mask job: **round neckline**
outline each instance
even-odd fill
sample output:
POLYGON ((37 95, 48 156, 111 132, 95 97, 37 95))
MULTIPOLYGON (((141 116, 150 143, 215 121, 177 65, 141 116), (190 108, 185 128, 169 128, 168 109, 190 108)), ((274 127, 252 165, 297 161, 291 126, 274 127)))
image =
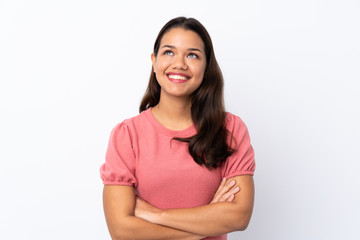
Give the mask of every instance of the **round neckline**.
POLYGON ((152 107, 151 107, 144 111, 145 115, 152 125, 161 133, 171 137, 182 137, 180 138, 186 137, 190 137, 196 134, 196 129, 194 124, 193 124, 186 128, 182 130, 174 130, 167 128, 160 123, 155 117, 152 112, 152 107))

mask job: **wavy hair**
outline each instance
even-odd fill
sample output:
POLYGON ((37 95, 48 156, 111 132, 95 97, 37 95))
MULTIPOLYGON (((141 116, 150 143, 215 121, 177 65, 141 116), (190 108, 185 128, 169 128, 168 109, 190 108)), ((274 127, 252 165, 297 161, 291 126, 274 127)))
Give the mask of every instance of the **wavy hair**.
MULTIPOLYGON (((153 53, 156 58, 159 49, 161 40, 165 33, 174 28, 182 28, 186 30, 190 30, 198 34, 204 43, 206 59, 206 67, 202 83, 196 91, 191 96, 191 117, 197 131, 196 135, 186 138, 179 138, 175 137, 174 139, 183 142, 188 142, 188 149, 195 162, 200 165, 204 165, 209 169, 214 169, 221 165, 235 150, 230 147, 232 137, 225 127, 225 121, 226 115, 224 106, 223 91, 223 76, 215 57, 212 42, 210 36, 204 26, 197 20, 193 18, 178 17, 173 19, 166 23, 159 33, 154 44, 153 53)), ((147 89, 144 95, 139 108, 139 113, 158 104, 160 99, 161 88, 157 81, 153 67, 152 69, 147 89)))

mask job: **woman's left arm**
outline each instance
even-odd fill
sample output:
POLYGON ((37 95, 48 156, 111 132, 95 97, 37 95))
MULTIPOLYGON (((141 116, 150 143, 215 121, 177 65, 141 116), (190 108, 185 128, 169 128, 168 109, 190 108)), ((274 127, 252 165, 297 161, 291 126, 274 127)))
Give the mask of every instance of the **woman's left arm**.
POLYGON ((236 180, 236 186, 240 187, 240 191, 234 195, 234 199, 230 202, 229 201, 212 203, 207 205, 191 208, 173 209, 163 210, 153 207, 149 204, 139 199, 135 208, 135 215, 151 222, 185 231, 204 236, 216 236, 235 231, 241 231, 246 229, 249 223, 252 213, 254 201, 254 186, 253 177, 249 175, 243 175, 227 179, 227 184, 233 180, 236 180))

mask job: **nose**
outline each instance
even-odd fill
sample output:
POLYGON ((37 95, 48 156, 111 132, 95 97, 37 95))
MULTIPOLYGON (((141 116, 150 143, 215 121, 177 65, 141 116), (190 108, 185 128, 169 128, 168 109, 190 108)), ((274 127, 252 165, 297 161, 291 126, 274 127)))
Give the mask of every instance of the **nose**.
POLYGON ((180 55, 179 55, 175 57, 173 65, 174 69, 178 69, 187 70, 187 65, 184 57, 180 55))

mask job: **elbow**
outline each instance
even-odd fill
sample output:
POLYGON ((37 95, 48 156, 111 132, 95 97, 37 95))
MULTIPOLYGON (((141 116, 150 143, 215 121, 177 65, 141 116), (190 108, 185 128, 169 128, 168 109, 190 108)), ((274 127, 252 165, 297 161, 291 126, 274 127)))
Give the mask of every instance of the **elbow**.
POLYGON ((247 228, 249 224, 249 221, 240 220, 242 221, 238 221, 236 224, 235 223, 233 227, 234 231, 245 231, 247 228))
POLYGON ((120 234, 111 234, 111 239, 114 240, 128 240, 129 238, 123 234, 119 233, 120 234))
POLYGON ((136 233, 138 229, 137 226, 132 220, 133 217, 129 215, 124 217, 120 219, 115 223, 111 224, 108 225, 108 229, 112 240, 130 240, 136 238, 136 233))
POLYGON ((247 229, 249 222, 245 223, 238 224, 238 225, 236 229, 236 231, 245 231, 247 229))
POLYGON ((112 240, 129 240, 134 239, 134 234, 137 230, 137 226, 133 222, 133 216, 129 215, 127 215, 119 218, 112 222, 108 221, 108 229, 112 240))
POLYGON ((110 231, 111 239, 114 240, 126 240, 130 239, 129 234, 128 235, 126 229, 121 228, 123 227, 119 227, 115 229, 112 230, 114 231, 110 231))
POLYGON ((120 240, 123 239, 118 236, 111 235, 111 239, 114 240, 120 240))
POLYGON ((123 240, 127 238, 120 233, 118 232, 112 232, 111 234, 110 232, 111 238, 113 240, 123 240))
POLYGON ((233 231, 242 231, 246 230, 250 222, 251 216, 251 214, 239 214, 236 218, 232 227, 233 229, 233 231))

